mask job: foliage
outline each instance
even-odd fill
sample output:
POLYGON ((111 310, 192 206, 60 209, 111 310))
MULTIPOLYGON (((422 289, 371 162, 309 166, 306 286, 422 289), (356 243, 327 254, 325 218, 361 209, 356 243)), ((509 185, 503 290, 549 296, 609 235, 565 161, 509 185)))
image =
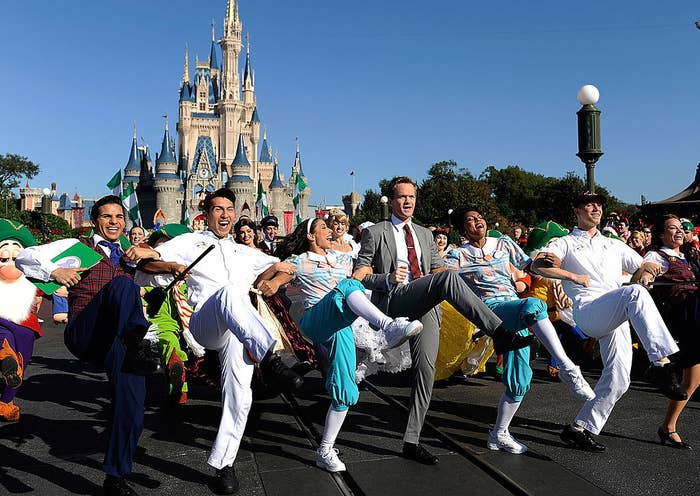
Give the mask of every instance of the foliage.
POLYGON ((20 184, 20 179, 24 177, 31 179, 39 173, 39 165, 32 162, 25 157, 14 154, 8 154, 4 155, 0 154, 0 198, 4 198, 11 195, 12 189, 17 188, 20 184))
MULTIPOLYGON (((584 181, 573 172, 568 172, 561 178, 550 177, 525 171, 515 164, 499 169, 490 165, 477 177, 453 161, 442 161, 432 165, 428 171, 427 178, 419 184, 415 214, 415 220, 422 225, 449 226, 448 210, 466 206, 479 212, 486 218, 490 228, 497 229, 506 234, 511 234, 511 225, 518 224, 528 228, 544 220, 553 220, 570 228, 574 225, 573 205, 576 195, 587 188, 584 181)), ((381 218, 381 205, 378 193, 369 189, 365 194, 365 200, 351 222, 356 225, 366 220, 376 221, 381 218)), ((610 194, 606 188, 597 185, 596 191, 608 197, 605 212, 636 212, 635 207, 624 204, 610 194)), ((385 195, 389 179, 380 181, 380 189, 385 195)))
POLYGON ((45 225, 43 215, 38 211, 34 211, 24 210, 22 211, 16 211, 13 216, 8 216, 7 219, 15 220, 24 224, 30 229, 38 243, 40 243, 62 239, 72 236, 72 231, 67 221, 61 217, 51 214, 45 216, 45 225))

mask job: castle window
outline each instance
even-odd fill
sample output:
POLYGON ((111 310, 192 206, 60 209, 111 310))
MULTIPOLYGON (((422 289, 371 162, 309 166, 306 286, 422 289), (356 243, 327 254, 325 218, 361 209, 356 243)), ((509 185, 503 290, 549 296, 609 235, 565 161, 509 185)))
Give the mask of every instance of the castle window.
POLYGON ((206 104, 202 103, 200 103, 199 106, 199 110, 201 111, 205 111, 206 109, 206 104))

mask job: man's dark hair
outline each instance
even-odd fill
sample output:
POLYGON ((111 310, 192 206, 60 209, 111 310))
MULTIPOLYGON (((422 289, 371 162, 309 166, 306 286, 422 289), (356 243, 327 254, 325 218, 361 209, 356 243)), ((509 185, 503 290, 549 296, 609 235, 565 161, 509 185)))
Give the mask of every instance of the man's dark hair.
POLYGON ((90 213, 90 218, 92 221, 96 221, 99 215, 101 207, 108 204, 116 204, 122 207, 122 211, 126 216, 126 212, 123 205, 121 200, 118 196, 114 195, 108 195, 96 201, 92 207, 90 213))
POLYGON ((409 184, 413 185, 417 194, 418 186, 416 182, 410 178, 406 176, 399 176, 392 178, 387 187, 387 193, 390 199, 394 198, 395 191, 398 184, 409 184))
POLYGON ((236 198, 234 192, 227 188, 220 188, 209 195, 204 199, 203 206, 203 210, 208 213, 212 205, 213 199, 218 197, 225 198, 231 201, 235 205, 236 198))

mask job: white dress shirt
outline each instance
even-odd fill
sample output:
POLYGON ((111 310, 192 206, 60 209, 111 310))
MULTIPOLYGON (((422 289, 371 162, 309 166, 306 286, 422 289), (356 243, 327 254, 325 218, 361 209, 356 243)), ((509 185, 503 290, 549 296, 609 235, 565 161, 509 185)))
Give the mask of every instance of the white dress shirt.
POLYGON ((562 285, 566 293, 572 300, 575 307, 587 303, 612 290, 620 287, 624 281, 623 271, 632 274, 639 268, 643 261, 642 257, 621 241, 603 236, 598 230, 591 238, 587 232, 576 227, 570 234, 550 241, 541 251, 551 252, 561 259, 562 263, 561 268, 567 271, 578 274, 586 274, 590 276, 590 286, 586 287, 567 280, 562 280, 562 285))
POLYGON ((227 285, 233 286, 246 293, 261 273, 279 260, 260 251, 235 242, 233 237, 219 238, 210 230, 198 232, 182 234, 162 244, 155 248, 163 261, 175 262, 187 266, 191 263, 209 246, 213 244, 215 248, 202 259, 193 269, 187 280, 189 304, 196 310, 198 305, 204 302, 217 291, 227 285))

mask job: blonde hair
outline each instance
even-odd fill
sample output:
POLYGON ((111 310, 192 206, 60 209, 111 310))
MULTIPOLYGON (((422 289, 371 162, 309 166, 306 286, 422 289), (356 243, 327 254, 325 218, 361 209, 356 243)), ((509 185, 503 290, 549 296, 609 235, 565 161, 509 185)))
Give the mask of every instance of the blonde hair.
POLYGON ((349 225, 349 219, 347 215, 346 216, 344 212, 338 211, 334 211, 336 212, 331 212, 331 214, 328 220, 329 224, 333 221, 347 225, 349 225))

